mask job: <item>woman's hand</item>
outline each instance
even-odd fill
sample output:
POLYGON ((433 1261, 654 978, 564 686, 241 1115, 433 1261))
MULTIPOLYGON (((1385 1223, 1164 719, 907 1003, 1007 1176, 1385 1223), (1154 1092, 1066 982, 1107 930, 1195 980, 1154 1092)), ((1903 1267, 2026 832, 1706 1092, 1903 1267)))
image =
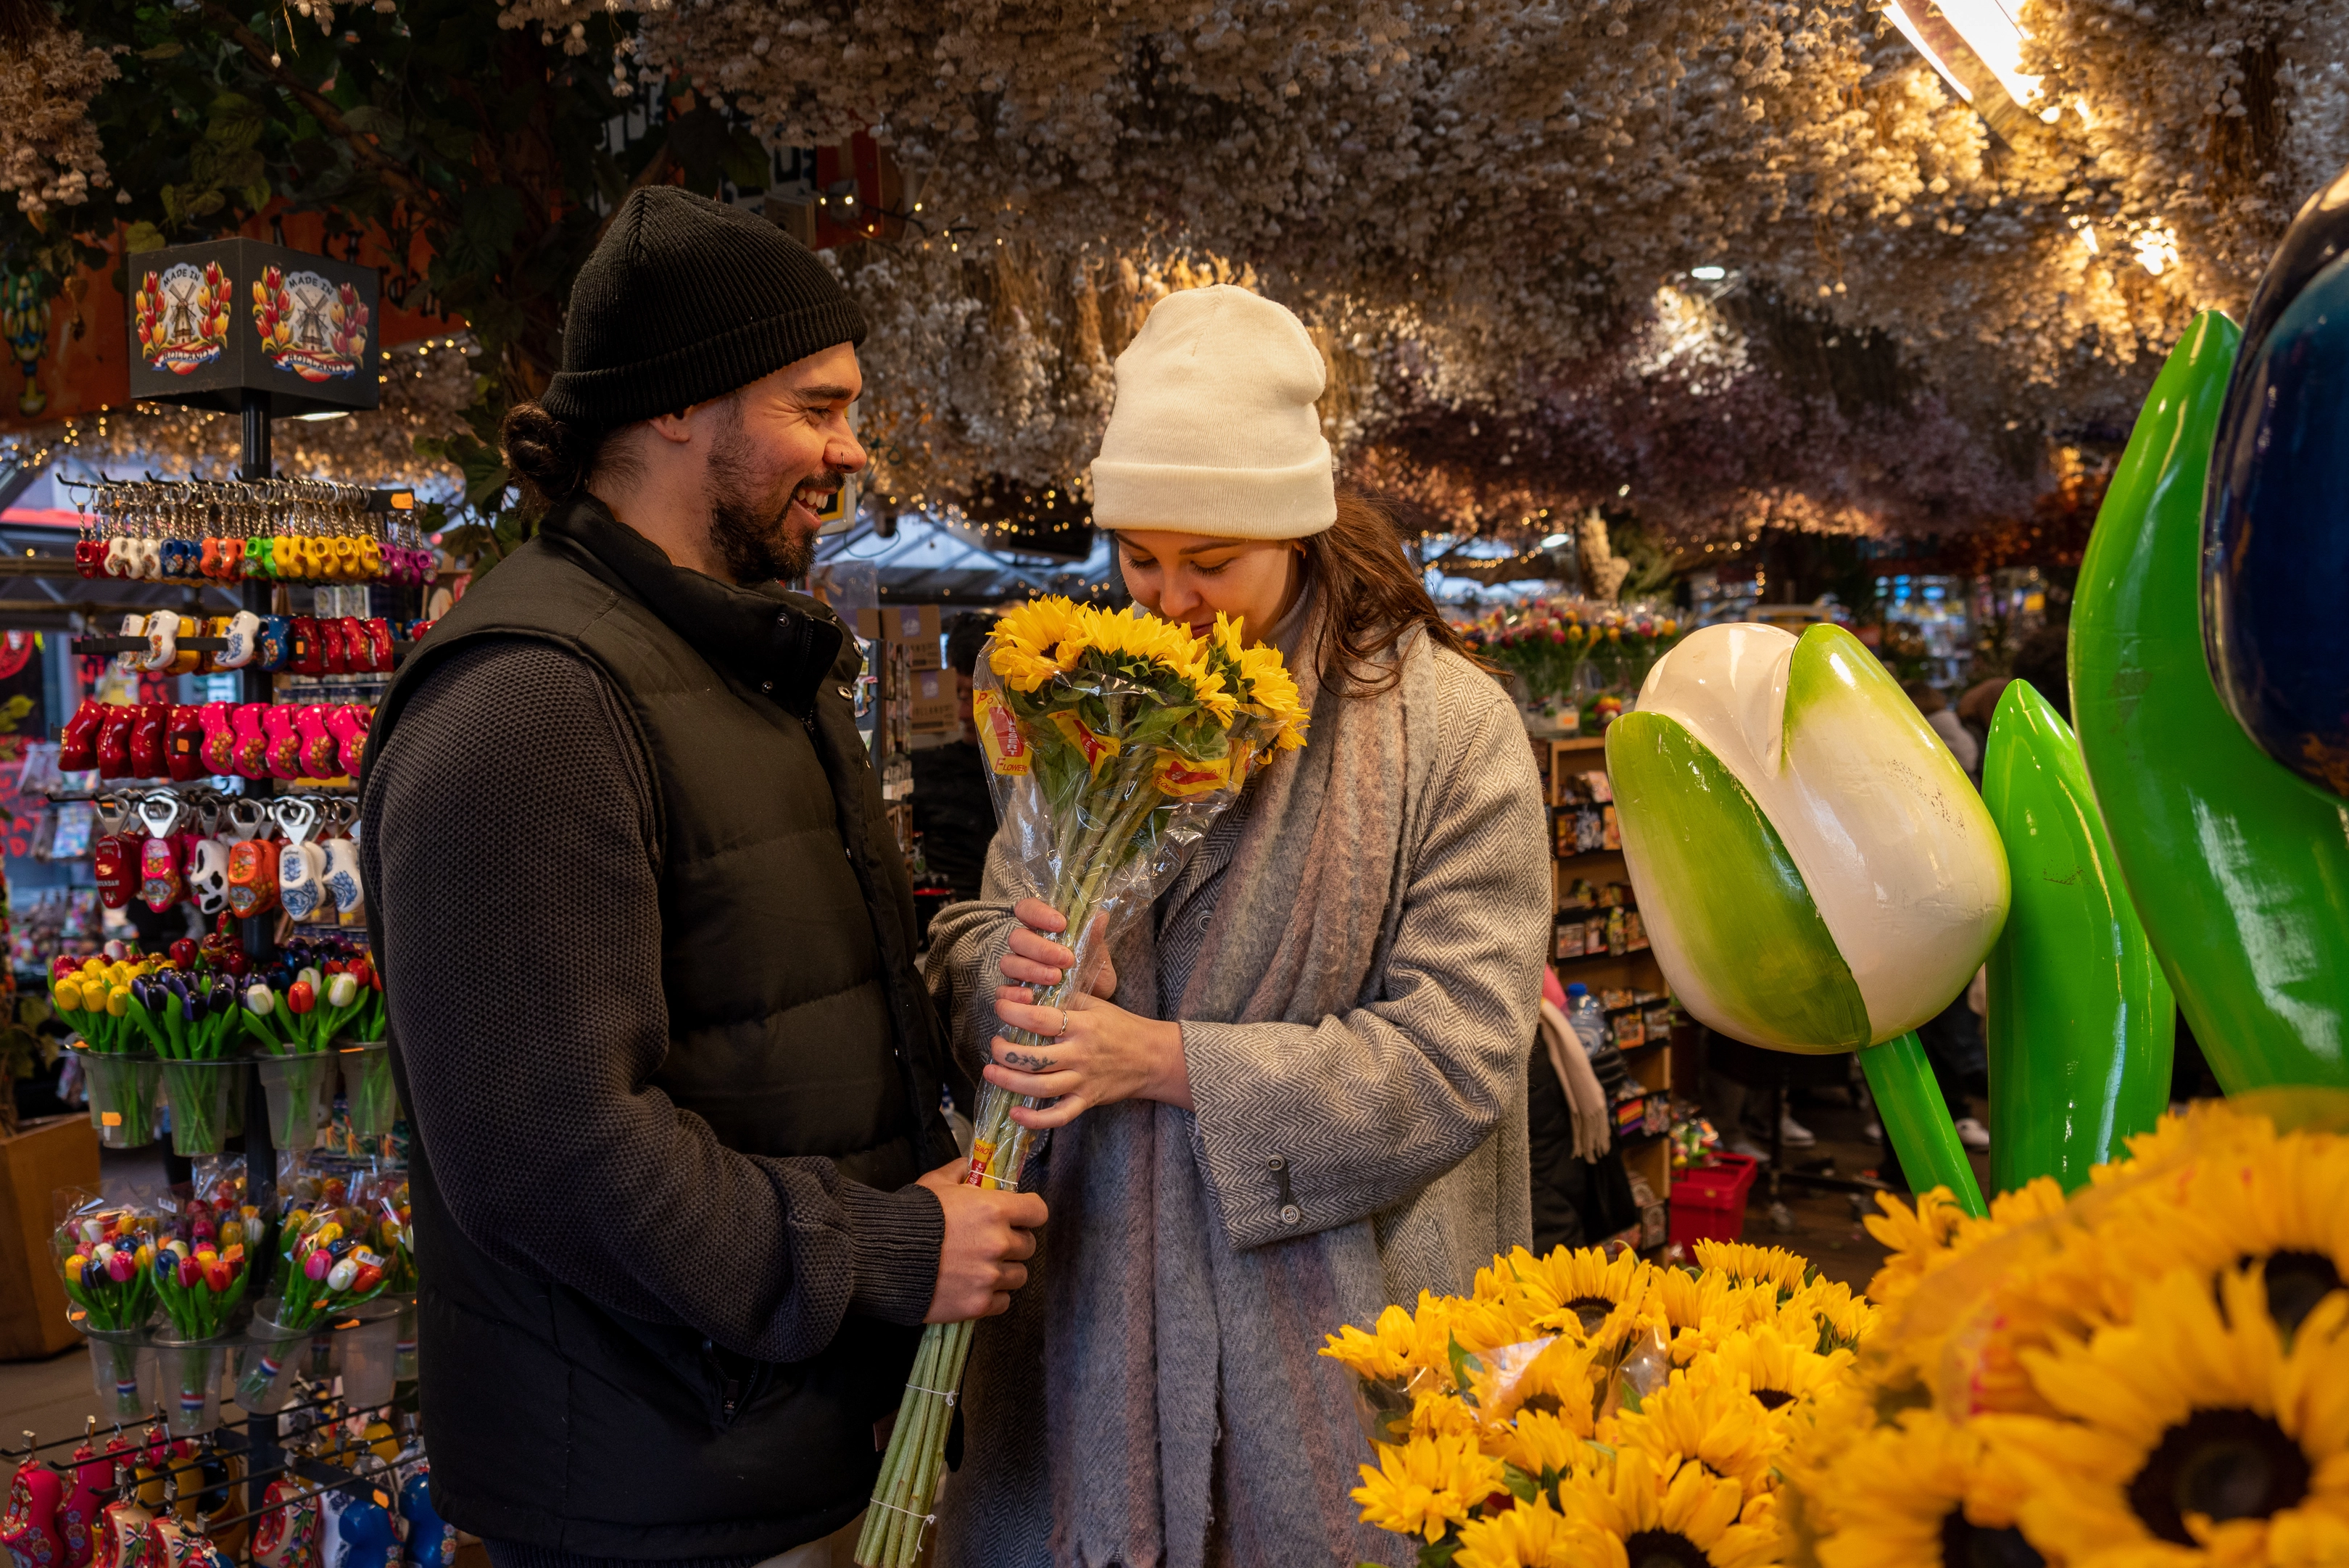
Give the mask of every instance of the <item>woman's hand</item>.
MULTIPOLYGON (((1057 985, 1075 961, 1073 952, 1056 938, 1068 928, 1065 917, 1040 900, 1027 897, 1014 904, 1013 914, 1021 923, 1010 933, 1009 951, 999 964, 999 970, 1013 988, 1057 985)), ((1105 946, 1095 961, 1096 967, 1085 988, 1097 997, 1113 997, 1119 982, 1105 946)))
POLYGON ((1011 1109, 1010 1117, 1022 1127, 1039 1130, 1064 1126, 1089 1108, 1137 1098, 1191 1109, 1190 1088, 1180 1026, 1172 1022, 1144 1018, 1081 992, 1071 996, 1067 1008, 1034 1005, 1029 988, 1009 985, 999 988, 995 1009, 1004 1024, 1044 1037, 1041 1045, 1017 1044, 999 1036, 992 1042, 990 1064, 983 1070, 986 1080, 1013 1094, 1056 1100, 1049 1107, 1011 1109))
POLYGON ((1050 1108, 1013 1108, 1012 1119, 1034 1130, 1064 1126, 1089 1107, 1143 1098, 1188 1108, 1191 1102, 1181 1031, 1174 1023, 1140 1017, 1109 1003, 1118 981, 1105 951, 1097 961, 1091 994, 1072 994, 1067 1008, 1035 1005, 1036 988, 1058 985, 1076 961, 1072 951, 1055 938, 1068 928, 1065 918, 1038 899, 1024 899, 1013 910, 1019 922, 999 966, 1009 984, 997 989, 996 1012, 1004 1024, 1044 1037, 1042 1045, 1019 1045, 999 1036, 993 1043, 985 1079, 1014 1094, 1058 1100, 1050 1108))

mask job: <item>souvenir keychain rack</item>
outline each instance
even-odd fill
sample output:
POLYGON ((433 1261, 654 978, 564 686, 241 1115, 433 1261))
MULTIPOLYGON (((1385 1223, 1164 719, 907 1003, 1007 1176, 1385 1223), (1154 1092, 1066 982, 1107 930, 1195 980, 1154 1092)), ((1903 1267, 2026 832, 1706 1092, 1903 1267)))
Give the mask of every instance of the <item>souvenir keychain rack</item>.
MULTIPOLYGON (((396 1513, 399 1474, 415 1462, 413 1457, 386 1461, 365 1439, 365 1428, 378 1421, 389 1428, 404 1456, 419 1435, 413 1408, 399 1401, 356 1408, 321 1386, 298 1378, 295 1401, 273 1414, 230 1419, 191 1439, 169 1434, 166 1411, 159 1405, 150 1426, 135 1434, 114 1421, 111 1437, 132 1440, 119 1462, 133 1467, 146 1463, 161 1497, 150 1511, 212 1542, 233 1540, 233 1550, 222 1553, 232 1563, 252 1565, 254 1542, 266 1515, 285 1515, 336 1492, 373 1485, 378 1501, 396 1513), (240 1470, 227 1485, 237 1503, 233 1511, 201 1517, 181 1511, 181 1479, 212 1454, 237 1459, 240 1470), (300 1491, 266 1503, 263 1498, 268 1484, 283 1476, 305 1484, 300 1491), (155 1448, 184 1442, 195 1445, 195 1456, 151 1461, 155 1448)), ((100 1422, 92 1416, 81 1435, 39 1442, 30 1430, 5 1456, 25 1464, 39 1460, 69 1474, 78 1465, 106 1461, 115 1443, 99 1444, 100 1422), (87 1446, 98 1459, 79 1461, 64 1451, 87 1446)), ((135 1477, 90 1488, 104 1503, 136 1495, 150 1483, 135 1477)), ((286 1521, 276 1521, 281 1536, 286 1521)))
POLYGON ((137 480, 68 481, 83 494, 78 504, 88 521, 75 549, 77 571, 85 578, 230 585, 252 577, 283 581, 420 585, 432 574, 433 554, 417 525, 413 490, 370 489, 316 480, 137 480))
MULTIPOLYGON (((284 481, 274 478, 271 438, 272 393, 248 386, 241 393, 242 449, 236 489, 191 481, 213 507, 233 510, 241 498, 330 493, 341 496, 367 495, 371 513, 380 501, 380 515, 414 514, 412 491, 357 491, 354 487, 334 486, 330 492, 301 489, 309 481, 284 481)), ((243 1133, 249 1200, 268 1213, 276 1211, 275 1154, 263 1085, 258 1074, 251 1076, 243 1133)), ((261 617, 272 614, 279 577, 247 573, 233 584, 240 593, 243 609, 261 617)), ((248 1425, 245 1439, 251 1466, 284 1466, 275 1440, 281 1428, 248 1425)), ((274 945, 271 914, 241 920, 243 945, 257 963, 271 957, 274 945)), ((274 698, 274 673, 249 665, 239 671, 243 702, 269 704, 274 698)), ((101 637, 74 638, 73 653, 101 655, 140 651, 148 645, 143 638, 101 637)), ((420 587, 394 585, 388 590, 405 613, 396 619, 412 619, 419 608, 420 587)), ((274 779, 245 779, 244 793, 264 799, 280 793, 274 779)), ((222 651, 223 640, 193 636, 178 645, 193 652, 222 651)), ((273 1255, 254 1259, 255 1294, 265 1288, 273 1255)), ((171 1168, 172 1157, 167 1155, 167 1170, 176 1181, 186 1173, 171 1168)), ((407 652, 405 645, 394 645, 395 662, 407 652)), ((118 496, 132 495, 118 487, 118 496)))

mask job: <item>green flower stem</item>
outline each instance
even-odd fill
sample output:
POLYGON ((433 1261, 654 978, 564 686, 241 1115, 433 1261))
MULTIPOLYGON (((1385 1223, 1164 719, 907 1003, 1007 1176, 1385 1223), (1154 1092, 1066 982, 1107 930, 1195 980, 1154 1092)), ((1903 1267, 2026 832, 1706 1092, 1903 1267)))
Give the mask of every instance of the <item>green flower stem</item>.
POLYGON ((1987 1208, 1918 1037, 1913 1031, 1879 1045, 1861 1047, 1857 1053, 1889 1145, 1898 1152, 1912 1192, 1921 1193, 1936 1186, 1948 1187, 1966 1213, 1978 1218, 1987 1216, 1987 1208))
MULTIPOLYGON (((945 1443, 971 1342, 972 1323, 929 1326, 923 1336, 856 1549, 855 1561, 864 1568, 912 1568, 918 1561, 943 1463, 945 1443)), ((1154 754, 1139 751, 1119 769, 1107 812, 1085 812, 1076 799, 1057 814, 1063 824, 1056 835, 1056 874, 1049 903, 1069 921, 1065 937, 1078 959, 1058 984, 1037 991, 1037 1005, 1058 1007, 1074 992, 1101 940, 1091 929, 1110 886, 1140 851, 1139 838, 1164 799, 1147 781, 1154 754)), ((1036 1134, 1011 1119, 1012 1109, 1038 1103, 986 1084, 982 1088, 975 1128, 977 1171, 1003 1191, 1016 1189, 1036 1134)), ((1007 1029, 1007 1037, 1041 1047, 1046 1039, 1028 1030, 1007 1029)))

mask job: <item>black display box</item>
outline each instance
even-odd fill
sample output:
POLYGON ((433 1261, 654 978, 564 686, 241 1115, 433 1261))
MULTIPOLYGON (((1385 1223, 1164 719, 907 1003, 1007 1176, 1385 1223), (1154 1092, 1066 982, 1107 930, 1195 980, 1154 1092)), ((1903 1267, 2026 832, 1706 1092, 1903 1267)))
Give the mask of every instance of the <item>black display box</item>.
POLYGON ((248 388, 268 392, 273 418, 327 410, 373 409, 379 404, 379 275, 375 268, 253 240, 233 238, 134 253, 127 256, 129 387, 132 398, 237 411, 248 388))

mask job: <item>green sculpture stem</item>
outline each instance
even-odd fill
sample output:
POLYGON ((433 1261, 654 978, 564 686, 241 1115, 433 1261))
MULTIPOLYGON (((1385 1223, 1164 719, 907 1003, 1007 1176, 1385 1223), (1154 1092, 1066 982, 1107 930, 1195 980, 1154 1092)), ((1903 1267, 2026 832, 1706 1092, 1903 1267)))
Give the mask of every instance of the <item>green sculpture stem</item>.
POLYGON ((1984 1218, 1989 1211, 1917 1035, 1912 1031, 1883 1043, 1857 1051, 1889 1144, 1898 1154, 1911 1191, 1920 1193, 1937 1186, 1947 1187, 1967 1214, 1984 1218))

